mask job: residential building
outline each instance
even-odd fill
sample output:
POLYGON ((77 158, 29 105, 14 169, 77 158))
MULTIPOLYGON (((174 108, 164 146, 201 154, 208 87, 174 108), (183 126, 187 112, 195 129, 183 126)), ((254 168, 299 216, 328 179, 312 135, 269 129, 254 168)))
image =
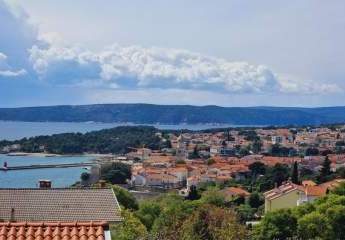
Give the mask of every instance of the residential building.
POLYGON ((246 198, 250 196, 250 193, 247 191, 241 188, 237 187, 229 187, 224 189, 223 188, 222 192, 225 196, 225 199, 229 201, 235 198, 236 197, 242 197, 246 198))
POLYGON ((275 210, 285 208, 290 208, 296 206, 301 194, 304 194, 304 190, 303 186, 297 185, 290 182, 289 182, 282 185, 264 193, 265 201, 265 213, 275 210))

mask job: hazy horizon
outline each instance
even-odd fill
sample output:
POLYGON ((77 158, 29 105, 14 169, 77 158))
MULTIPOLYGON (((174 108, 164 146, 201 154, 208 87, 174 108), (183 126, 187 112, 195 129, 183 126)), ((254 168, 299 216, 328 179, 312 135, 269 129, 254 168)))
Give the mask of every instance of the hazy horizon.
POLYGON ((208 105, 186 104, 165 104, 136 102, 130 103, 122 103, 118 102, 120 103, 96 103, 74 104, 68 104, 46 105, 33 105, 25 106, 5 107, 1 107, 0 105, 0 108, 28 108, 49 107, 70 106, 79 106, 100 105, 114 105, 118 104, 119 105, 147 105, 168 106, 182 106, 201 107, 211 107, 232 108, 287 108, 285 109, 292 108, 304 108, 308 109, 321 108, 345 108, 345 105, 323 106, 306 107, 290 106, 259 106, 232 106, 212 105, 208 105))

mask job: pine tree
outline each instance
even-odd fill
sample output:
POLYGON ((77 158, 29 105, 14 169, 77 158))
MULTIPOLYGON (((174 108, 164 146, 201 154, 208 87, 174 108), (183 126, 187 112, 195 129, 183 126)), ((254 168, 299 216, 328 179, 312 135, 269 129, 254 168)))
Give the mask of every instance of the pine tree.
POLYGON ((292 183, 297 184, 299 184, 299 179, 298 168, 298 164, 295 160, 292 171, 292 176, 291 180, 292 178, 292 183))

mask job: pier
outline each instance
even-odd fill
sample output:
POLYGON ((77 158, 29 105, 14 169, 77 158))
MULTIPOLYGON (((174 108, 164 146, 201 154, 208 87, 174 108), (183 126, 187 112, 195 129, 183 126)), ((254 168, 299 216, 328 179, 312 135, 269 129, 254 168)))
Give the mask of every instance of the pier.
POLYGON ((0 171, 5 171, 24 170, 36 169, 53 168, 63 168, 80 167, 84 167, 93 166, 97 164, 88 162, 86 163, 76 163, 58 164, 39 164, 35 165, 19 166, 11 166, 13 167, 5 166, 0 168, 0 171))

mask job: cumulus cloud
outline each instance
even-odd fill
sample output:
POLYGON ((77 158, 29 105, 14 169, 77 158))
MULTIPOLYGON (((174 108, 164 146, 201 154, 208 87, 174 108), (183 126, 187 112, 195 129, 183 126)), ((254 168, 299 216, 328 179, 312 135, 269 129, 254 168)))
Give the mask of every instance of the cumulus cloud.
POLYGON ((10 66, 8 65, 7 60, 7 56, 4 54, 0 52, 0 77, 16 77, 21 76, 26 74, 26 70, 22 69, 18 70, 12 70, 10 66))
POLYGON ((339 91, 338 87, 331 84, 314 84, 310 82, 301 82, 280 78, 267 67, 260 65, 253 65, 246 62, 233 62, 220 58, 206 56, 184 50, 160 48, 145 48, 138 46, 123 47, 118 45, 114 45, 99 52, 93 52, 80 48, 49 45, 51 46, 47 48, 41 48, 34 46, 31 50, 30 58, 36 71, 42 79, 57 83, 90 86, 99 86, 112 88, 139 89, 151 88, 170 89, 191 89, 215 91, 234 93, 267 93, 282 92, 286 93, 301 92, 310 93, 339 91))
POLYGON ((2 34, 0 41, 0 50, 3 54, 2 59, 3 65, 0 69, 0 77, 16 77, 25 75, 27 79, 38 79, 53 86, 69 86, 94 87, 124 89, 187 89, 226 93, 294 93, 298 92, 311 93, 319 92, 321 93, 339 91, 337 85, 327 84, 316 84, 312 82, 287 80, 282 78, 267 67, 262 65, 256 65, 245 62, 230 61, 225 59, 207 56, 201 54, 178 49, 156 48, 157 47, 146 48, 138 46, 122 46, 116 45, 110 46, 101 51, 92 51, 79 47, 66 45, 57 33, 43 33, 39 34, 36 28, 28 23, 29 16, 22 11, 17 10, 15 15, 5 3, 0 0, 0 27, 2 34))
POLYGON ((28 23, 29 16, 20 8, 8 5, 4 1, 0 0, 0 27, 1 31, 0 44, 0 52, 7 56, 7 61, 9 65, 15 68, 22 68, 30 70, 31 66, 29 59, 29 54, 28 50, 34 45, 40 45, 38 38, 38 32, 36 28, 32 25, 28 23))
POLYGON ((278 90, 279 84, 275 76, 267 67, 251 65, 244 62, 231 62, 223 59, 210 57, 195 53, 183 50, 156 48, 145 48, 137 46, 123 47, 118 45, 114 45, 100 52, 92 52, 78 48, 55 47, 43 48, 33 47, 31 50, 31 60, 35 69, 43 79, 47 80, 60 81, 64 84, 70 82, 77 83, 97 81, 99 85, 117 88, 153 88, 202 89, 231 92, 264 92, 278 90), (65 76, 67 71, 70 76, 65 76), (63 76, 57 76, 60 72, 63 76))

